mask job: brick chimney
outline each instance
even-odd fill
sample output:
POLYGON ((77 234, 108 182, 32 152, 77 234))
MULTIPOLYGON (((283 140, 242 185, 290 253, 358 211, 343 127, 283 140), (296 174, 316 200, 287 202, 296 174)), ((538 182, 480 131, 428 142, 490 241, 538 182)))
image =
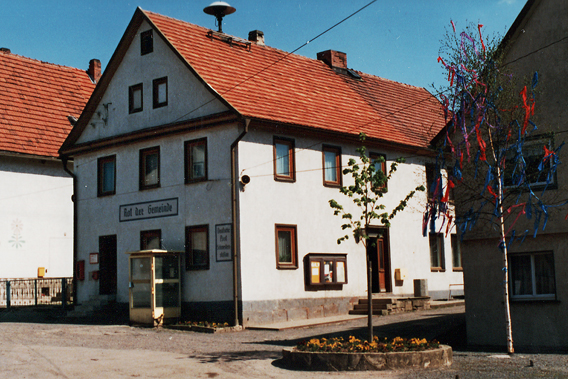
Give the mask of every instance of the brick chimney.
POLYGON ((248 40, 252 42, 254 42, 259 45, 265 45, 264 38, 264 34, 262 31, 258 30, 254 30, 249 32, 248 40))
POLYGON ((317 53, 317 59, 322 61, 328 65, 332 68, 347 69, 347 60, 346 53, 341 52, 332 50, 328 50, 321 52, 317 53))
POLYGON ((89 76, 94 83, 97 83, 102 75, 101 70, 101 64, 100 60, 96 59, 91 59, 89 62, 89 68, 87 72, 89 76))

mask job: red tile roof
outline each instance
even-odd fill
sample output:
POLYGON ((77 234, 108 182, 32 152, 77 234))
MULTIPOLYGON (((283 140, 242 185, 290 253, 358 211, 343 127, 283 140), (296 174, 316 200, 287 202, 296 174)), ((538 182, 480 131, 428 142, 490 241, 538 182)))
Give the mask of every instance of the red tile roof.
POLYGON ((71 125, 68 116, 78 117, 83 109, 95 86, 91 81, 86 71, 48 63, 12 54, 8 52, 0 51, 0 151, 4 151, 48 157, 57 157, 59 149, 71 129, 71 125))
MULTIPOLYGON (((210 34, 208 29, 138 8, 107 67, 95 92, 89 102, 77 125, 61 148, 62 154, 68 154, 90 148, 93 144, 75 145, 133 40, 142 22, 147 21, 166 42, 194 74, 236 115, 254 120, 329 133, 336 133, 356 136, 362 131, 375 142, 421 149, 427 148, 432 140, 444 126, 444 118, 441 104, 425 89, 403 84, 361 73, 362 81, 344 73, 338 73, 322 61, 308 58, 266 46, 250 43, 233 36, 233 44, 219 38, 219 33, 210 34)), ((190 120, 193 109, 188 109, 186 115, 190 120)))
POLYGON ((216 38, 208 38, 208 29, 147 11, 142 11, 147 18, 202 78, 243 116, 253 118, 326 130, 356 134, 363 131, 370 137, 385 141, 426 148, 430 141, 444 125, 443 111, 439 102, 425 89, 399 83, 362 73, 362 80, 357 80, 348 75, 338 74, 323 62, 253 43, 249 49, 238 43, 231 44, 216 38))

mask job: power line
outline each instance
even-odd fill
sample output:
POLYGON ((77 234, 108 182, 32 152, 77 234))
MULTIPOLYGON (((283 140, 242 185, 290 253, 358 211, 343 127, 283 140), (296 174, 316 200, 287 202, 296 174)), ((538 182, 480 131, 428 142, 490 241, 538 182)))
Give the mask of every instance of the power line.
MULTIPOLYGON (((384 117, 375 118, 368 122, 364 124, 359 125, 347 130, 347 133, 361 128, 373 122, 378 121, 381 119, 386 120, 388 117, 393 116, 405 110, 420 104, 421 103, 431 99, 429 97, 419 101, 401 108, 395 111, 391 112, 384 117)), ((568 39, 568 35, 547 45, 540 48, 534 50, 520 57, 506 63, 502 65, 504 67, 510 64, 526 58, 534 54, 550 47, 563 41, 568 39)), ((241 170, 242 172, 248 169, 254 168, 262 165, 275 162, 273 158, 272 160, 241 170)), ((431 95, 436 98, 440 95, 451 90, 449 87, 448 89, 440 91, 431 95)), ((319 140, 318 142, 307 147, 298 150, 300 151, 309 149, 324 142, 319 140)), ((357 13, 366 7, 373 3, 369 3, 369 4, 362 8, 355 13, 357 13)), ((412 155, 405 158, 419 157, 416 155, 412 155)), ((557 134, 562 133, 568 132, 568 130, 564 131, 557 132, 557 134)), ((306 45, 307 43, 300 47, 300 48, 306 45)), ((339 24, 338 22, 334 27, 339 24)), ((293 51, 297 51, 298 49, 293 51)))
MULTIPOLYGON (((224 92, 219 94, 224 95, 259 75, 280 62, 309 44, 341 24, 374 3, 379 0, 373 0, 358 10, 343 19, 319 34, 310 40, 307 41, 303 44, 292 51, 286 54, 272 63, 265 67, 260 70, 254 74, 238 83, 224 92)), ((208 101, 176 119, 174 122, 176 122, 189 115, 199 109, 203 107, 216 100, 216 97, 208 101)))
POLYGON ((568 36, 566 36, 562 38, 547 45, 532 51, 520 57, 506 63, 502 65, 504 67, 510 64, 518 61, 543 50, 548 48, 556 44, 568 39, 568 36))

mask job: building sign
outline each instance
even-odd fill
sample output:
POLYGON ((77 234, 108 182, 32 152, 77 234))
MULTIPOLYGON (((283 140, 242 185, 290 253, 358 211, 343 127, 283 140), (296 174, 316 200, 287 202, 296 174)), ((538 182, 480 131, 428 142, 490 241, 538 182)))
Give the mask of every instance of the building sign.
POLYGON ((154 201, 121 205, 119 207, 119 222, 154 218, 174 216, 178 215, 178 198, 172 198, 170 199, 158 200, 154 201))
POLYGON ((92 264, 98 264, 99 262, 99 254, 95 252, 89 254, 89 263, 92 264))
POLYGON ((233 252, 232 245, 232 224, 221 224, 215 226, 216 242, 216 262, 225 261, 231 261, 233 252))

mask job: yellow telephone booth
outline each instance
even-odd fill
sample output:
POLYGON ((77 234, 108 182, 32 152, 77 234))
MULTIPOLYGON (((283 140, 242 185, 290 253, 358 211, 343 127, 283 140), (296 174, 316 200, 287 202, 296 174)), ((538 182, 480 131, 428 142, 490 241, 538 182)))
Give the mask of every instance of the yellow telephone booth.
POLYGON ((163 323, 171 322, 180 317, 181 313, 180 266, 180 253, 154 249, 132 252, 128 252, 129 256, 129 311, 131 323, 157 326, 163 323))

